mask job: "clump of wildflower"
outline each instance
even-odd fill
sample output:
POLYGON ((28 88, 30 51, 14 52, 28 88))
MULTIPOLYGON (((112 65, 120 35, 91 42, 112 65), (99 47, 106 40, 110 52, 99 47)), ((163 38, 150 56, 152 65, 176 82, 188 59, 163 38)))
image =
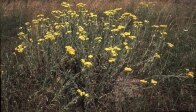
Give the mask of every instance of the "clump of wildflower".
POLYGON ((143 26, 143 22, 139 21, 135 21, 133 22, 134 26, 134 27, 138 28, 143 26))
POLYGON ((167 32, 163 31, 165 32, 160 32, 160 33, 162 36, 167 35, 167 32))
POLYGON ((17 34, 19 39, 25 38, 25 33, 24 32, 20 32, 17 34))
POLYGON ((38 43, 37 44, 39 45, 45 40, 43 39, 38 39, 37 41, 38 43))
POLYGON ((151 84, 156 85, 157 85, 157 81, 153 79, 151 79, 151 84))
POLYGON ((131 72, 132 70, 133 69, 129 67, 125 67, 124 70, 124 72, 131 72))
POLYGON ((167 25, 159 25, 160 28, 167 28, 167 25))
POLYGON ((84 91, 80 90, 82 89, 77 89, 77 91, 81 97, 82 96, 89 97, 89 94, 84 91))
POLYGON ((46 40, 52 40, 50 41, 55 40, 55 37, 52 32, 47 32, 45 36, 44 36, 46 40))
POLYGON ((30 25, 30 22, 26 22, 25 24, 26 26, 30 25))
POLYGON ((149 24, 149 21, 148 20, 144 20, 144 23, 149 24))
POLYGON ((143 79, 144 80, 140 80, 140 83, 144 84, 149 83, 147 81, 143 79))
POLYGON ((159 28, 159 25, 152 25, 152 28, 159 28))
POLYGON ((70 8, 72 6, 70 4, 66 2, 62 2, 61 5, 62 6, 66 8, 70 8))
POLYGON ((89 68, 93 66, 92 62, 88 61, 84 60, 86 59, 81 59, 81 61, 84 66, 84 67, 89 68))
POLYGON ((108 62, 111 63, 115 62, 116 60, 116 58, 109 58, 108 62))
POLYGON ((88 58, 91 58, 89 59, 93 58, 93 55, 88 55, 88 58))
POLYGON ((127 37, 131 35, 131 33, 129 32, 126 32, 119 34, 123 37, 127 37))
POLYGON ((104 14, 110 17, 115 15, 117 11, 115 10, 108 10, 104 12, 104 14))
POLYGON ((114 57, 118 56, 118 55, 117 51, 122 50, 120 48, 116 46, 115 47, 109 46, 111 47, 105 48, 106 51, 110 51, 112 56, 114 57))
POLYGON ((85 40, 89 40, 89 39, 86 34, 86 32, 82 26, 79 26, 78 28, 79 32, 78 30, 77 35, 78 35, 80 40, 85 41, 85 40))
POLYGON ((23 42, 22 44, 18 45, 15 49, 17 52, 22 53, 26 47, 23 42))
POLYGON ((194 72, 190 71, 186 74, 189 78, 194 78, 194 72))
POLYGON ((160 56, 158 53, 157 53, 155 53, 154 58, 158 58, 159 60, 160 56))
POLYGON ((137 21, 137 18, 134 14, 126 12, 122 14, 120 18, 120 20, 125 19, 129 19, 130 18, 135 21, 136 19, 137 21))
POLYGON ((124 28, 125 30, 125 26, 120 25, 118 26, 117 27, 117 28, 112 29, 111 32, 118 32, 123 30, 124 28))
POLYGON ((86 6, 87 5, 83 3, 79 3, 75 5, 78 6, 76 7, 82 8, 86 6))
POLYGON ((102 38, 103 37, 96 37, 95 40, 99 42, 101 42, 102 38))
POLYGON ((71 46, 65 46, 66 50, 68 53, 68 54, 73 55, 75 55, 75 49, 71 46))
POLYGON ((96 14, 92 13, 91 14, 90 12, 89 17, 94 18, 98 17, 97 16, 96 14))
POLYGON ((170 43, 167 43, 168 47, 172 48, 173 46, 174 48, 174 44, 170 43))

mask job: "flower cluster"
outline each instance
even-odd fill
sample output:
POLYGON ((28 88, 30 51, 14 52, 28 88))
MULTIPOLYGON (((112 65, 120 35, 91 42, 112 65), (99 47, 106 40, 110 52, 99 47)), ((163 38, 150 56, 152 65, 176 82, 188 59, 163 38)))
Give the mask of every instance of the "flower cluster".
POLYGON ((77 89, 77 91, 81 97, 82 96, 89 97, 89 94, 84 91, 80 90, 82 89, 77 89))
POLYGON ((80 26, 79 25, 77 34, 79 39, 83 41, 88 40, 89 40, 89 39, 86 34, 86 32, 82 26, 80 26))
POLYGON ((25 44, 23 43, 19 45, 14 49, 18 52, 21 53, 25 50, 26 46, 27 45, 23 45, 25 44))
MULTIPOLYGON (((84 60, 86 59, 81 59, 81 61, 84 66, 84 67, 89 68, 91 68, 93 66, 92 62, 88 61, 84 60)), ((92 56, 88 56, 91 58, 92 58, 92 56)))
POLYGON ((75 55, 75 49, 71 46, 65 46, 67 53, 71 55, 75 55))
MULTIPOLYGON (((156 86, 158 82, 156 81, 157 80, 151 79, 150 83, 155 86, 155 84, 156 86)), ((148 81, 143 79, 139 81, 141 82, 139 83, 143 84, 147 84, 148 82, 148 81)))

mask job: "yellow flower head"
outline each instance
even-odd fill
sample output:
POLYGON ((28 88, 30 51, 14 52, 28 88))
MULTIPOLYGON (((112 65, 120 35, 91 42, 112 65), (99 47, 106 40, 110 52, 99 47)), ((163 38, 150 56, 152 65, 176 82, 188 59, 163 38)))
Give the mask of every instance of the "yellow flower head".
POLYGON ((89 97, 89 94, 87 93, 83 96, 88 97, 89 97))
POLYGON ((186 75, 191 78, 194 78, 194 72, 190 71, 189 71, 186 75))
POLYGON ((88 68, 92 67, 92 63, 90 62, 84 62, 84 66, 88 68))
POLYGON ((168 47, 172 48, 173 47, 175 46, 171 43, 167 43, 168 47))
POLYGON ((62 6, 66 8, 70 8, 72 6, 70 4, 66 2, 62 2, 61 5, 62 6))
POLYGON ((149 83, 145 80, 140 80, 140 83, 144 84, 149 83))
POLYGON ((88 55, 88 58, 91 58, 89 59, 93 58, 93 55, 88 55))
POLYGON ((90 62, 84 60, 86 59, 81 59, 81 61, 86 68, 89 68, 93 66, 94 65, 90 62))
POLYGON ((86 6, 87 5, 83 3, 79 3, 75 6, 80 7, 81 7, 81 8, 86 6))
POLYGON ((165 32, 161 32, 161 34, 162 36, 167 35, 167 32, 163 31, 165 32))
POLYGON ((84 91, 80 90, 82 89, 77 89, 77 91, 81 97, 82 96, 89 97, 89 94, 84 91))
POLYGON ((47 32, 45 36, 44 36, 46 40, 52 40, 50 41, 55 40, 55 36, 50 32, 47 32))
POLYGON ((114 58, 109 58, 108 62, 109 60, 109 63, 112 63, 116 61, 116 59, 114 58))
POLYGON ((157 53, 155 53, 154 57, 159 59, 160 57, 161 56, 157 53))
POLYGON ((72 46, 65 46, 67 52, 71 55, 75 55, 75 50, 76 49, 72 48, 72 46))
POLYGON ((105 11, 104 14, 108 16, 114 16, 116 14, 116 10, 107 10, 109 11, 105 11))
POLYGON ((156 85, 157 83, 157 81, 153 79, 151 79, 151 84, 156 85))
POLYGON ((17 52, 22 53, 26 47, 23 42, 22 44, 18 45, 15 49, 17 52))
POLYGON ((160 28, 167 28, 167 25, 160 25, 160 28))
POLYGON ((131 72, 132 70, 133 69, 129 67, 125 67, 124 70, 124 72, 131 72))

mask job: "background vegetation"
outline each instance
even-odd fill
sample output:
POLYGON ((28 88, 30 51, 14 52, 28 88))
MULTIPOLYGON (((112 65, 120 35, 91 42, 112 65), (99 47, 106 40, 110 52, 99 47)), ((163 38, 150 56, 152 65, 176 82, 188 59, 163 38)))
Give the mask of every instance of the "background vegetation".
MULTIPOLYGON (((89 26, 85 28, 91 43, 91 38, 102 37, 102 45, 93 43, 96 48, 94 48, 88 43, 80 43, 77 39, 77 35, 73 34, 69 35, 71 40, 65 42, 62 38, 58 38, 57 44, 45 43, 42 47, 38 49, 37 40, 41 38, 41 33, 34 33, 40 30, 33 27, 27 39, 32 39, 33 43, 29 45, 30 40, 19 40, 17 34, 22 31, 28 32, 25 23, 30 22, 34 19, 38 19, 36 15, 43 14, 57 23, 62 23, 51 15, 51 11, 56 10, 64 10, 64 7, 61 6, 62 0, 18 0, 12 1, 6 0, 1 2, 0 6, 1 24, 0 32, 1 44, 1 111, 76 111, 80 112, 103 111, 129 112, 136 111, 196 111, 196 81, 194 75, 196 68, 196 14, 196 6, 194 2, 185 0, 173 1, 150 0, 146 1, 126 0, 67 0, 66 2, 72 4, 74 10, 78 10, 75 4, 82 2, 86 4, 86 9, 97 14, 97 20, 91 20, 100 25, 94 26, 85 18, 80 18, 77 22, 71 19, 68 21, 72 24, 65 31, 71 31, 75 33, 78 31, 76 23, 84 27, 86 22, 89 26), (109 26, 110 31, 119 25, 127 26, 124 31, 131 32, 132 36, 136 36, 136 39, 127 43, 133 48, 129 54, 124 55, 127 50, 116 51, 120 56, 115 64, 108 64, 108 60, 110 55, 110 51, 105 51, 104 48, 116 45, 122 49, 123 45, 117 42, 124 42, 124 39, 119 38, 121 34, 116 35, 112 33, 103 33, 104 29, 103 23, 112 23, 115 27, 109 26), (130 12, 138 17, 139 21, 143 22, 142 28, 134 28, 134 21, 116 21, 123 12, 130 12), (167 35, 165 39, 153 39, 154 35, 158 38, 159 37, 151 26, 155 25, 167 25, 167 35), (122 8, 120 13, 110 20, 103 12, 107 10, 117 9, 115 8, 122 8), (94 55, 91 61, 94 68, 86 69, 80 59, 84 58, 87 60, 89 54, 94 55), (32 47, 27 47, 24 53, 17 53, 15 49, 23 41, 27 45, 32 47), (71 45, 76 51, 74 56, 67 54, 65 46, 71 45), (132 71, 127 73, 124 70, 125 67, 131 67, 132 71), (154 53, 160 54, 160 59, 154 59, 154 53), (106 35, 117 36, 113 39, 108 39, 106 35), (151 79, 157 80, 157 84, 153 85, 151 79), (168 43, 172 43, 174 47, 168 47, 168 43), (150 83, 144 84, 141 80, 145 80, 150 83), (149 20, 149 24, 144 24, 145 20, 149 20), (81 95, 80 92, 85 92, 87 95, 81 95), (23 30, 19 29, 23 26, 23 30), (81 91, 77 91, 79 88, 81 91)), ((43 31, 43 36, 50 30, 43 31)), ((60 37, 64 37, 61 32, 60 37)), ((54 24, 51 20, 49 23, 54 24)))

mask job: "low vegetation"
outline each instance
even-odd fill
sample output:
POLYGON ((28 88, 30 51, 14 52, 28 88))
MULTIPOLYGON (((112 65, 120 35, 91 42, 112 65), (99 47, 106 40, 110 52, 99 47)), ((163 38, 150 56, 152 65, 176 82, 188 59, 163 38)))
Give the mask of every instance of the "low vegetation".
POLYGON ((196 40, 195 21, 196 17, 194 5, 178 4, 168 2, 154 1, 148 2, 142 1, 138 2, 122 0, 118 1, 87 1, 79 1, 55 1, 46 2, 34 1, 25 2, 19 1, 2 4, 1 9, 2 19, 1 46, 1 103, 2 111, 49 111, 54 112, 58 111, 79 112, 89 112, 93 111, 98 112, 108 112, 112 111, 116 112, 165 111, 196 111, 196 84, 195 78, 196 60, 196 40), (34 8, 43 4, 40 12, 34 8))

